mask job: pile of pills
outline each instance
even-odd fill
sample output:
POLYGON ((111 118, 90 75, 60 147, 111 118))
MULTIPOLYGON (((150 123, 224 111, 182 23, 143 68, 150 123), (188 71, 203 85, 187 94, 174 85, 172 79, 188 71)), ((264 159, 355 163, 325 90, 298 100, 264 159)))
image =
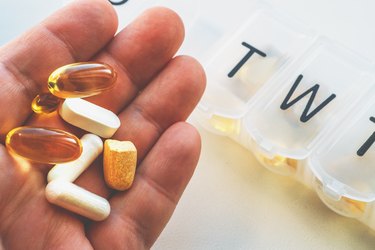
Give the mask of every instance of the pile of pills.
POLYGON ((79 139, 74 135, 65 131, 53 128, 23 127, 15 128, 8 133, 6 139, 6 146, 10 152, 34 162, 49 164, 54 164, 47 177, 48 182, 45 192, 46 197, 49 202, 95 221, 105 220, 110 215, 110 205, 107 200, 72 183, 103 153, 103 168, 105 181, 109 188, 121 191, 129 189, 134 179, 137 161, 137 150, 132 142, 107 139, 104 144, 101 138, 111 138, 121 125, 119 118, 113 112, 82 99, 90 96, 97 95, 114 87, 117 75, 113 68, 106 64, 94 62, 87 62, 67 65, 57 69, 50 76, 48 82, 49 93, 42 93, 35 97, 31 105, 33 111, 38 114, 46 114, 56 111, 68 123, 89 132, 79 139))

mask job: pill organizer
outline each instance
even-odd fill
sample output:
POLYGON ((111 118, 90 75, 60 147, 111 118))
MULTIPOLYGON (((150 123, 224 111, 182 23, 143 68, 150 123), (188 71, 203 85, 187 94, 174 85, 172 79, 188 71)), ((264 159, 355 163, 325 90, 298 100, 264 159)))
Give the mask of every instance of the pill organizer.
POLYGON ((284 175, 292 176, 314 190, 325 204, 339 214, 358 219, 375 230, 375 171, 375 87, 373 62, 327 38, 320 36, 299 22, 264 4, 257 4, 246 21, 234 32, 222 36, 211 51, 207 52, 203 61, 207 74, 208 83, 206 92, 194 115, 204 128, 214 133, 229 137, 252 151, 261 164, 272 171, 284 175))

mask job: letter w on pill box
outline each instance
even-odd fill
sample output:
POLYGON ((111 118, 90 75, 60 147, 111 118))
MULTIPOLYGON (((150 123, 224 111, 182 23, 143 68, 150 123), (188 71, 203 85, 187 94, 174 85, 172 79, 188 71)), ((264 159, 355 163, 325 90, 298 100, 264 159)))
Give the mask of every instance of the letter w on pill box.
POLYGON ((210 60, 206 61, 208 84, 207 90, 195 114, 198 119, 205 128, 212 132, 230 137, 250 149, 264 166, 277 173, 293 176, 316 191, 325 204, 340 214, 357 219, 375 229, 375 137, 375 84, 372 63, 368 60, 326 38, 319 37, 298 22, 272 9, 268 6, 263 6, 254 11, 245 24, 229 36, 224 38, 210 60))

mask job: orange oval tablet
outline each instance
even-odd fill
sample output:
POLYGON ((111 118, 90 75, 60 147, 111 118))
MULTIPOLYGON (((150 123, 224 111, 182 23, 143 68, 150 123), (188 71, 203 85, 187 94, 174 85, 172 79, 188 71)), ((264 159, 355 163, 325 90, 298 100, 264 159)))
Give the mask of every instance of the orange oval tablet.
POLYGON ((54 95, 60 98, 83 98, 99 94, 103 91, 107 90, 113 87, 117 77, 117 75, 113 68, 107 64, 94 62, 85 62, 83 63, 78 63, 66 65, 55 70, 50 76, 48 82, 48 90, 54 95))
POLYGON ((54 164, 72 161, 78 158, 82 152, 82 146, 80 141, 77 137, 70 133, 57 129, 30 127, 18 127, 9 132, 6 137, 6 147, 12 152, 31 161, 48 164, 54 164))

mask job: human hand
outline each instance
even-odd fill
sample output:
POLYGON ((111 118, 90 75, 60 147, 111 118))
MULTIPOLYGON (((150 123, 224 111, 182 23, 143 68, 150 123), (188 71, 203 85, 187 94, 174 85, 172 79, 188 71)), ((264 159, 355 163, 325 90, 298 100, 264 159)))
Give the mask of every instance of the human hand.
POLYGON ((172 11, 162 8, 155 8, 148 11, 114 37, 117 27, 116 13, 106 0, 77 0, 56 13, 27 33, 0 49, 0 222, 0 245, 7 249, 146 249, 151 247, 168 221, 197 164, 200 152, 200 137, 196 130, 184 121, 195 107, 204 90, 205 78, 202 68, 195 60, 185 56, 173 58, 183 39, 184 34, 182 22, 172 11), (114 67, 119 76, 115 88, 89 100, 118 114, 123 124, 113 138, 133 141, 138 150, 138 168, 132 188, 125 192, 114 192, 108 189, 103 180, 101 158, 76 180, 76 184, 110 200, 111 213, 108 219, 99 223, 90 221, 48 203, 44 195, 48 168, 28 166, 9 155, 4 146, 4 138, 7 132, 15 127, 28 125, 59 128, 81 136, 83 132, 63 122, 56 113, 38 116, 33 114, 30 108, 31 101, 39 92, 46 91, 48 75, 55 69, 65 64, 89 60, 105 62, 114 67))

